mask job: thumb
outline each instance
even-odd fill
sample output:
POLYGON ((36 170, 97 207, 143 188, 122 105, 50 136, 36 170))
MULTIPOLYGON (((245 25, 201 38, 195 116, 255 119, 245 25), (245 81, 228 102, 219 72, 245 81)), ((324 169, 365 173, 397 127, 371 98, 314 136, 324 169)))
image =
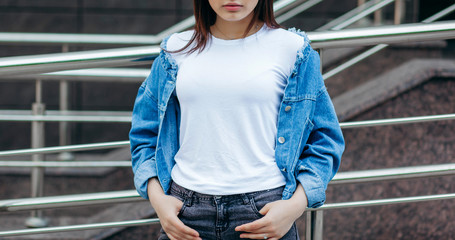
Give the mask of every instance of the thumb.
POLYGON ((266 204, 259 212, 260 214, 265 215, 269 212, 270 208, 270 204, 266 204))

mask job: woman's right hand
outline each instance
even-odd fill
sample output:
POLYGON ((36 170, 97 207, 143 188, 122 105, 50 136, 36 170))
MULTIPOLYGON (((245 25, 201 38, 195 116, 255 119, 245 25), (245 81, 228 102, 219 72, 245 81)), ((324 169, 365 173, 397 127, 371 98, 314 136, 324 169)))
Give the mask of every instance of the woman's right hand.
POLYGON ((161 225, 163 229, 171 240, 201 240, 198 232, 194 230, 183 224, 183 223, 177 216, 183 204, 180 200, 172 196, 166 195, 163 190, 157 178, 151 178, 148 183, 148 193, 150 201, 158 216, 160 220, 161 225))

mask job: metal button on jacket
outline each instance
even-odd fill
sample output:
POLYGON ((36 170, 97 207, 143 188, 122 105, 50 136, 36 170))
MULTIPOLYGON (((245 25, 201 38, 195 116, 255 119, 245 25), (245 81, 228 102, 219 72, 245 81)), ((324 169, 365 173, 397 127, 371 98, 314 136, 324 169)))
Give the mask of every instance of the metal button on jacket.
POLYGON ((285 142, 285 138, 283 137, 279 137, 278 139, 279 143, 284 143, 285 142))
POLYGON ((286 113, 287 112, 291 110, 291 106, 286 106, 285 109, 286 113))

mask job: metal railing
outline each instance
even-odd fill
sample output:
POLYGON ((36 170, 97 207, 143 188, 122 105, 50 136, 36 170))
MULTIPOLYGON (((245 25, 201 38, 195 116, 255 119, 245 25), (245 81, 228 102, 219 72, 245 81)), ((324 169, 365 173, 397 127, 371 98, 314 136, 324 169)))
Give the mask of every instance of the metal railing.
MULTIPOLYGON (((4 200, 0 200, 0 212, 10 212, 60 208, 82 206, 87 206, 99 204, 125 203, 129 202, 144 201, 135 190, 126 190, 124 191, 118 191, 71 195, 61 196, 54 196, 35 198, 31 198, 4 200)), ((455 163, 430 165, 382 169, 342 172, 337 173, 329 185, 353 184, 399 180, 407 180, 411 179, 455 175, 455 163)))
MULTIPOLYGON (((142 201, 136 191, 133 190, 113 192, 37 198, 8 200, 0 201, 0 211, 15 211, 40 210, 52 208, 83 206, 112 203, 120 203, 142 201)), ((419 166, 388 169, 369 170, 348 172, 341 172, 336 175, 330 184, 360 183, 428 177, 455 175, 455 164, 443 164, 441 165, 419 166)), ((308 239, 317 239, 322 237, 322 210, 357 207, 363 207, 392 204, 417 202, 434 200, 455 199, 455 194, 439 194, 441 195, 421 196, 361 201, 341 203, 332 203, 326 204, 318 209, 307 209, 307 223, 312 223, 313 225, 307 227, 307 235, 308 239)), ((10 236, 69 231, 87 230, 98 228, 110 228, 120 226, 138 226, 160 222, 158 219, 147 219, 138 221, 127 221, 79 225, 33 229, 26 229, 0 232, 0 236, 10 236)), ((362 127, 369 127, 408 123, 447 120, 451 120, 455 119, 455 114, 428 116, 407 118, 376 120, 372 121, 363 121, 340 124, 343 128, 362 127)), ((129 145, 128 141, 121 142, 96 144, 49 148, 8 151, 0 152, 0 156, 7 156, 40 153, 54 153, 62 151, 96 150, 98 149, 129 145)), ((42 167, 53 167, 55 163, 50 161, 48 166, 43 161, 42 165, 36 164, 42 167)), ((84 163, 74 163, 73 167, 79 165, 84 166, 84 163)), ((120 163, 129 167, 129 163, 120 163)), ((19 165, 25 166, 27 164, 22 162, 19 165)), ((107 166, 112 163, 98 166, 107 166)))
POLYGON ((65 79, 67 81, 71 81, 76 82, 80 81, 101 82, 119 82, 138 83, 143 81, 150 73, 150 69, 124 68, 94 68, 90 69, 69 70, 47 73, 26 75, 12 76, 7 77, 16 80, 23 80, 27 81, 39 79, 48 80, 61 81, 61 79, 65 79))
MULTIPOLYGON (((87 206, 98 204, 106 204, 144 201, 135 190, 89 194, 70 195, 64 196, 9 200, 0 201, 0 212, 27 211, 66 207, 87 206)), ((441 165, 436 165, 373 170, 358 171, 352 172, 342 172, 337 174, 330 184, 353 183, 361 183, 377 181, 394 180, 400 180, 421 177, 430 177, 451 175, 455 175, 455 164, 445 164, 441 165)), ((314 217, 313 212, 320 212, 324 210, 328 210, 345 208, 364 207, 395 204, 411 203, 427 201, 454 199, 455 193, 445 194, 384 199, 335 203, 328 203, 317 209, 310 208, 306 210, 309 218, 314 217)), ((37 229, 27 229, 7 231, 0 232, 0 237, 23 235, 49 233, 86 230, 101 228, 140 226, 158 223, 159 219, 150 219, 102 223, 78 225, 56 227, 52 227, 37 229)), ((308 237, 315 238, 322 237, 321 232, 308 237)))
MULTIPOLYGON (((37 229, 26 229, 6 231, 0 232, 0 237, 27 235, 51 233, 61 232, 76 231, 110 228, 127 227, 150 225, 159 223, 159 218, 154 218, 152 219, 148 219, 124 221, 89 224, 54 227, 49 227, 37 229)), ((444 194, 424 196, 407 197, 403 198, 382 199, 365 201, 359 201, 343 203, 329 203, 324 205, 318 209, 307 209, 307 215, 324 210, 328 210, 346 208, 362 207, 379 206, 395 204, 413 203, 427 201, 455 199, 455 193, 451 194, 444 194)), ((307 239, 322 239, 322 235, 317 235, 307 236, 307 239)))
MULTIPOLYGON (((0 58, 0 74, 2 78, 6 78, 10 76, 52 72, 54 71, 69 70, 85 68, 93 68, 109 66, 125 66, 149 64, 155 59, 160 50, 159 46, 146 46, 144 47, 134 47, 65 53, 0 58)), ((380 43, 384 43, 388 44, 415 41, 425 41, 455 38, 455 20, 428 24, 407 24, 395 26, 387 26, 323 32, 311 32, 307 34, 314 48, 326 48, 375 45, 380 43)))
POLYGON ((82 168, 91 167, 89 168, 98 167, 131 167, 131 161, 122 161, 124 160, 118 161, 42 161, 38 162, 28 161, 7 160, 5 161, 0 161, 0 167, 16 167, 33 168, 37 167, 44 168, 54 168, 67 167, 82 168))
POLYGON ((99 150, 110 149, 129 146, 129 141, 118 141, 114 142, 98 143, 89 144, 85 144, 65 146, 35 148, 23 150, 16 150, 4 151, 0 152, 0 157, 8 156, 23 155, 46 154, 66 152, 86 151, 99 150))
POLYGON ((0 237, 29 235, 51 233, 61 232, 76 231, 87 230, 111 228, 141 226, 159 223, 159 218, 153 219, 133 220, 129 221, 113 222, 99 223, 78 225, 55 227, 50 227, 35 229, 30 229, 16 230, 0 232, 0 237))
MULTIPOLYGON (((86 151, 110 149, 124 147, 129 147, 129 140, 121 141, 98 143, 63 146, 26 149, 4 151, 0 151, 0 157, 23 155, 44 154, 48 154, 66 152, 86 151)), ((382 126, 404 124, 438 121, 455 120, 455 113, 453 114, 434 115, 426 116, 422 116, 399 118, 373 120, 357 121, 340 123, 340 127, 343 129, 357 128, 382 126)), ((36 121, 33 116, 27 116, 28 119, 20 119, 27 121, 36 121)), ((48 121, 45 119, 41 119, 41 121, 48 121)), ((128 118, 128 122, 132 121, 128 118)), ((78 122, 76 118, 75 122, 78 122)), ((34 163, 38 165, 40 163, 34 163)))

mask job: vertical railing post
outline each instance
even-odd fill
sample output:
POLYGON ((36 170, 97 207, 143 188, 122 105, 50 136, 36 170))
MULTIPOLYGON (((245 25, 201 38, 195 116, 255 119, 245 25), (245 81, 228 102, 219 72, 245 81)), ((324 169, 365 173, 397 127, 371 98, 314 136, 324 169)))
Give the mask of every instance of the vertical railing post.
POLYGON ((312 240, 322 240, 323 238, 323 211, 321 210, 316 211, 312 212, 313 216, 312 217, 313 232, 313 236, 312 240))
POLYGON ((404 3, 405 4, 403 0, 395 0, 395 4, 394 19, 394 24, 397 25, 401 24, 403 20, 405 11, 404 3))
MULTIPOLYGON (((33 167, 31 171, 31 197, 39 197, 43 196, 44 184, 44 168, 40 167, 33 167)), ((31 138, 31 148, 39 148, 44 147, 45 137, 44 122, 40 121, 32 121, 31 138)), ((36 79, 36 99, 32 106, 32 114, 34 115, 41 116, 45 114, 45 105, 42 101, 42 83, 40 79, 36 79)), ((47 222, 42 215, 42 211, 36 210, 31 212, 31 217, 26 220, 25 225, 28 227, 43 227, 47 226, 47 222)), ((44 154, 33 154, 32 157, 32 161, 39 162, 44 160, 44 154)))
POLYGON ((312 213, 313 212, 310 211, 306 212, 306 228, 305 240, 312 240, 313 232, 312 213))
POLYGON ((313 211, 307 212, 306 225, 306 240, 322 240, 323 238, 323 213, 322 209, 317 211, 313 211))
MULTIPOLYGON (((382 9, 380 9, 374 12, 374 25, 377 26, 381 25, 382 21, 382 9)), ((376 0, 377 3, 381 1, 380 0, 376 0)))
MULTIPOLYGON (((66 80, 62 80, 61 79, 60 84, 60 85, 59 108, 62 114, 66 114, 64 113, 69 110, 69 82, 66 80)), ((59 145, 63 146, 68 145, 70 144, 71 134, 71 133, 68 122, 60 122, 59 125, 59 145)), ((61 160, 66 160, 64 161, 73 160, 75 156, 71 153, 67 152, 62 152, 59 156, 60 161, 61 160)), ((62 52, 68 52, 69 50, 69 45, 65 43, 62 47, 62 52)))

